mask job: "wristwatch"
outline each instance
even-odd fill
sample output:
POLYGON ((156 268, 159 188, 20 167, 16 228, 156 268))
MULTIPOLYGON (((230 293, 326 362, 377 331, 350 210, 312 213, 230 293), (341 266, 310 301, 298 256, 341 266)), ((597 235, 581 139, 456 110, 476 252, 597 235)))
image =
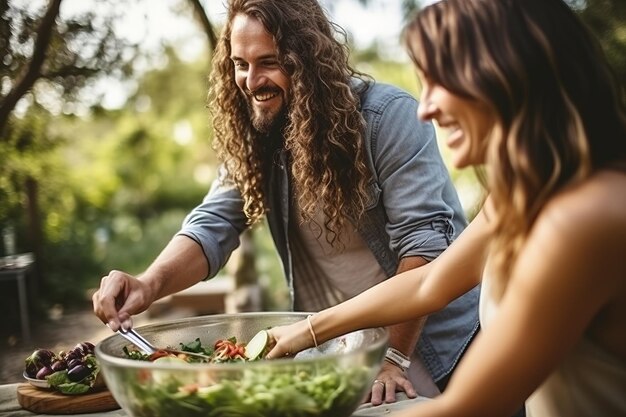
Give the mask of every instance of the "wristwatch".
POLYGON ((410 367, 411 363, 410 359, 400 351, 392 347, 389 347, 386 352, 385 356, 385 360, 400 368, 405 371, 410 367))

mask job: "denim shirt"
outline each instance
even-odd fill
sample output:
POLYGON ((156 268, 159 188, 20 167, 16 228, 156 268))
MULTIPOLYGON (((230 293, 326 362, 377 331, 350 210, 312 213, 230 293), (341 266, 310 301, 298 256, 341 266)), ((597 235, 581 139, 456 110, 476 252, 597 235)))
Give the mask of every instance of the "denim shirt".
MULTIPOLYGON (((420 256, 430 261, 438 256, 465 227, 466 223, 457 195, 438 149, 433 124, 417 121, 417 101, 409 94, 395 87, 375 82, 361 96, 361 111, 366 123, 367 162, 372 174, 368 192, 369 196, 365 214, 356 227, 387 276, 395 275, 401 258, 412 256, 420 256)), ((209 278, 215 276, 224 265, 232 252, 239 244, 239 235, 246 229, 246 218, 243 212, 243 202, 237 189, 222 167, 207 196, 186 218, 179 234, 190 237, 201 245, 209 265, 209 278)), ((428 317, 416 348, 435 381, 439 380, 450 373, 478 327, 478 286, 471 291, 453 301, 444 309, 428 317)), ((291 193, 287 152, 281 151, 269 170, 265 180, 265 190, 269 205, 267 216, 268 225, 282 263, 293 305, 293 272, 288 233, 291 193)))

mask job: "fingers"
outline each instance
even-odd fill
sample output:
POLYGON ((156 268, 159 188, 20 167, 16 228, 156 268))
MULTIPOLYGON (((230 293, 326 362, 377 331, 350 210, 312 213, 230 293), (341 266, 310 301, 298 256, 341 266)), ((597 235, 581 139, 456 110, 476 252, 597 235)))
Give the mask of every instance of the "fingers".
POLYGON ((132 327, 131 315, 128 311, 127 301, 131 286, 129 279, 134 279, 130 276, 120 271, 111 271, 108 275, 102 278, 99 290, 95 292, 92 298, 94 312, 113 332, 123 328, 127 329, 132 327))
POLYGON ((120 324, 121 329, 125 331, 131 329, 133 326, 132 319, 131 315, 127 312, 119 312, 118 317, 121 323, 120 324))
POLYGON ((370 401, 373 406, 376 406, 385 403, 392 403, 396 401, 396 387, 397 385, 395 381, 391 379, 386 380, 380 379, 376 379, 372 385, 370 396, 370 401))
POLYGON ((379 405, 383 403, 383 399, 386 389, 386 385, 384 381, 377 379, 372 383, 370 403, 374 406, 379 405))
MULTIPOLYGON (((417 397, 417 393, 414 388, 412 384, 409 380, 405 372, 395 365, 392 364, 385 361, 382 368, 381 372, 379 373, 379 377, 383 376, 393 382, 393 387, 394 389, 392 402, 396 400, 395 392, 404 391, 409 398, 413 398, 417 397)), ((387 397, 389 397, 389 393, 387 393, 387 397)))
POLYGON ((385 403, 392 403, 397 401, 396 393, 399 391, 404 391, 409 398, 415 398, 417 394, 412 384, 408 379, 405 373, 395 366, 390 364, 385 363, 381 369, 376 379, 373 383, 371 388, 370 399, 371 405, 376 406, 385 403))
POLYGON ((385 381, 385 394, 384 401, 387 403, 392 403, 396 401, 396 390, 397 384, 395 380, 389 380, 385 381))
POLYGON ((275 358, 274 354, 276 354, 275 350, 276 344, 276 340, 273 334, 271 329, 267 330, 268 336, 267 348, 269 349, 268 353, 266 354, 265 359, 271 359, 275 358))
POLYGON ((270 347, 270 350, 265 357, 265 359, 275 359, 283 357, 287 357, 291 354, 289 350, 285 348, 282 344, 278 344, 276 336, 273 329, 268 330, 268 331, 268 347, 270 347))
POLYGON ((288 325, 274 327, 268 331, 270 351, 266 356, 267 359, 275 359, 293 355, 311 346, 307 320, 303 320, 298 322, 288 325))
POLYGON ((396 391, 404 391, 409 398, 415 398, 417 397, 417 393, 411 382, 406 378, 401 378, 397 380, 396 381, 396 391))

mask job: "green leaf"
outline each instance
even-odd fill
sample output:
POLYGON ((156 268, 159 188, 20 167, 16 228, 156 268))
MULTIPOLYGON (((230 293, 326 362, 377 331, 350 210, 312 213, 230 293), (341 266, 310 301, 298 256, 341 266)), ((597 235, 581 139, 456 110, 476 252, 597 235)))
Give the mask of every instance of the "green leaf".
POLYGON ((67 375, 68 374, 67 370, 62 370, 64 371, 58 371, 50 375, 46 378, 51 387, 57 388, 55 387, 59 386, 63 384, 70 383, 71 383, 67 375))
POLYGON ((64 394, 76 395, 81 394, 88 392, 91 387, 87 385, 79 383, 68 383, 62 384, 55 387, 58 391, 64 394))

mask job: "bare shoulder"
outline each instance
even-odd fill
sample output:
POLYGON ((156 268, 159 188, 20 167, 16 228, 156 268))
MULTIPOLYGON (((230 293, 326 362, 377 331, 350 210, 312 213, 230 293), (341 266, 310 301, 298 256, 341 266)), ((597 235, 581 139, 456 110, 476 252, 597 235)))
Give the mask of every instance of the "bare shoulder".
POLYGON ((604 242, 602 246, 621 243, 622 249, 626 244, 626 172, 608 171, 599 172, 587 180, 565 190, 550 200, 537 218, 536 227, 545 232, 551 231, 558 233, 563 238, 567 237, 573 239, 572 243, 579 239, 591 240, 589 244, 597 239, 604 242))
POLYGON ((553 272, 564 278, 563 285, 568 285, 574 279, 584 283, 610 298, 617 296, 626 297, 626 257, 623 252, 626 244, 626 174, 615 171, 601 171, 582 183, 565 190, 551 199, 541 211, 530 234, 527 247, 533 249, 533 253, 538 262, 551 262, 559 268, 553 272), (602 276, 602 281, 597 280, 597 276, 602 276))
POLYGON ((615 171, 602 171, 582 183, 565 190, 550 200, 540 213, 532 229, 525 247, 525 265, 534 264, 530 269, 538 273, 522 276, 521 284, 531 284, 536 291, 534 295, 538 298, 542 297, 547 306, 558 301, 562 309, 567 310, 571 323, 578 316, 578 323, 589 323, 585 332, 606 349, 626 358, 626 336, 623 331, 626 314, 626 257, 624 251, 626 244, 626 174, 615 171))

